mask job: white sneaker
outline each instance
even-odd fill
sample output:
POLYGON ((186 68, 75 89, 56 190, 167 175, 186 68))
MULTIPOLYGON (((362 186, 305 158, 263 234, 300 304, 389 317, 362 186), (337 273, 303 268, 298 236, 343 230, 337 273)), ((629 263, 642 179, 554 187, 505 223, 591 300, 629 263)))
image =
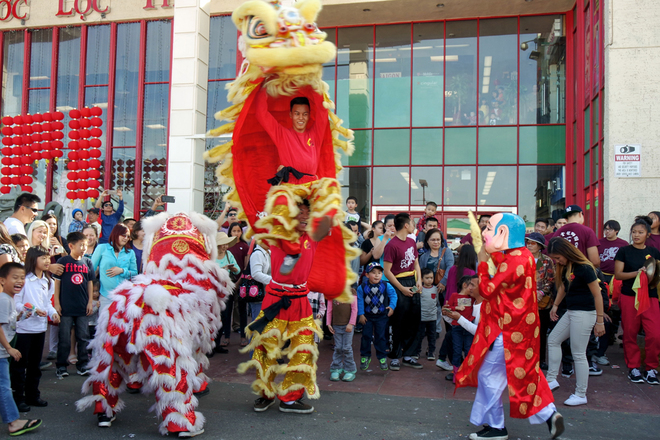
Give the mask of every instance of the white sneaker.
POLYGON ((593 355, 591 359, 592 361, 600 365, 604 365, 605 366, 610 365, 609 359, 608 359, 606 355, 600 356, 593 355))
POLYGON ((584 397, 579 397, 574 394, 570 394, 572 395, 564 402, 565 405, 570 406, 577 406, 587 404, 587 400, 586 396, 584 397))
POLYGON ((453 366, 449 362, 438 359, 436 362, 436 366, 441 369, 448 371, 453 371, 453 366))
POLYGON ((551 392, 552 391, 560 387, 560 386, 557 380, 554 380, 548 383, 548 384, 550 388, 551 392))

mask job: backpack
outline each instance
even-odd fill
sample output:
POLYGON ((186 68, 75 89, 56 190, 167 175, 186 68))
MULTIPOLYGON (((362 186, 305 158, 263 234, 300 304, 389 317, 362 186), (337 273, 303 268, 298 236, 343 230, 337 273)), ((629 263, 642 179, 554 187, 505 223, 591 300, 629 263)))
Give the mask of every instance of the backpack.
POLYGON ((598 280, 599 286, 601 291, 601 295, 603 299, 603 309, 604 313, 608 312, 610 308, 609 287, 608 283, 604 281, 605 277, 601 270, 598 268, 596 268, 596 273, 598 280))
POLYGON ((263 284, 253 279, 251 275, 251 270, 250 259, 254 251, 264 252, 255 246, 255 240, 251 244, 248 255, 248 263, 241 275, 241 283, 239 287, 239 300, 250 303, 263 301, 265 294, 265 288, 263 284))

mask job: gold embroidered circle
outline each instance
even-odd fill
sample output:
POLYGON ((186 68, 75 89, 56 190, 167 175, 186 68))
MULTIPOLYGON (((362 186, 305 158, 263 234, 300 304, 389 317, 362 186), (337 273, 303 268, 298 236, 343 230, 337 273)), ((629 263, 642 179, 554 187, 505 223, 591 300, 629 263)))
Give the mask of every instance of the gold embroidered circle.
POLYGON ((527 360, 531 360, 534 355, 534 351, 531 347, 527 349, 525 353, 525 357, 527 360))
POLYGON ((536 316, 534 312, 530 312, 526 317, 526 323, 530 325, 534 323, 536 320, 536 316))
POLYGON ((524 307, 525 303, 523 298, 517 298, 513 301, 513 305, 518 309, 522 309, 524 307))
POLYGON ((527 392, 529 395, 533 395, 535 392, 537 387, 536 384, 532 383, 529 383, 527 387, 527 392))
POLYGON ((522 265, 518 265, 520 266, 517 266, 516 271, 517 276, 521 277, 524 273, 524 267, 522 265))
POLYGON ((527 403, 521 403, 519 409, 519 410, 522 415, 526 415, 527 411, 527 403))
POLYGON ((511 335, 511 340, 515 343, 517 344, 521 342, 524 338, 522 333, 520 332, 513 332, 511 335))
POLYGON ((526 375, 526 374, 525 370, 521 367, 518 367, 514 369, 514 374, 517 379, 523 379, 526 375))
POLYGON ((189 245, 184 240, 178 239, 172 244, 172 249, 175 253, 180 254, 184 254, 188 252, 189 250, 189 245))
POLYGON ((512 320, 512 318, 510 314, 505 312, 503 319, 503 323, 506 325, 508 325, 512 320))

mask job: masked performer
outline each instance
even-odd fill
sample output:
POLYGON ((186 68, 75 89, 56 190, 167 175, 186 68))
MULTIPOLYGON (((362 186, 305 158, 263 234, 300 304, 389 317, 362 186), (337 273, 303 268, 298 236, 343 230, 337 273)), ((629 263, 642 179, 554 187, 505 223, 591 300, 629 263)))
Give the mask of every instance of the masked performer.
POLYGON ((208 367, 208 360, 205 354, 212 351, 214 344, 213 337, 221 327, 220 315, 225 299, 233 287, 226 271, 216 264, 216 223, 200 214, 163 214, 144 220, 145 240, 144 273, 120 285, 110 296, 112 304, 100 314, 95 337, 91 344, 93 348, 90 377, 83 386, 83 393, 93 392, 77 402, 78 411, 94 404, 94 413, 98 415, 98 427, 109 427, 124 404, 119 395, 125 388, 124 381, 130 390, 154 391, 156 395, 155 409, 163 419, 160 428, 161 434, 173 433, 181 437, 192 437, 203 433, 204 416, 195 411, 198 401, 194 394, 205 393, 207 379, 201 370, 208 367))
POLYGON ((563 417, 556 411, 552 394, 539 366, 540 332, 536 291, 534 258, 524 244, 525 225, 522 219, 516 215, 502 212, 491 217, 483 233, 484 244, 479 251, 479 265, 478 270, 480 294, 484 299, 481 309, 481 317, 473 343, 466 359, 456 374, 456 387, 477 386, 477 392, 470 419, 471 423, 485 426, 482 430, 469 436, 471 440, 486 439, 507 440, 509 435, 506 429, 501 394, 508 386, 510 405, 510 416, 514 418, 528 418, 531 424, 547 423, 553 439, 564 431, 563 417), (493 276, 489 274, 487 261, 490 257, 493 261, 497 270, 493 276))

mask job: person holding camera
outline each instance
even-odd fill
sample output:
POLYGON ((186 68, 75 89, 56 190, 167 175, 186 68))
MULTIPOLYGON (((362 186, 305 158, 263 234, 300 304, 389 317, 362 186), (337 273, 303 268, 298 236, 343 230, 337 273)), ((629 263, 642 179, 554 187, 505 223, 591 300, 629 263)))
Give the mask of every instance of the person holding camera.
POLYGON ((118 209, 115 213, 112 201, 109 199, 105 201, 103 200, 111 193, 107 190, 104 190, 95 203, 95 207, 98 209, 102 209, 100 214, 101 222, 101 233, 98 242, 100 244, 104 244, 108 243, 110 235, 114 227, 119 223, 124 211, 123 193, 121 189, 117 189, 116 194, 119 199, 118 209))

